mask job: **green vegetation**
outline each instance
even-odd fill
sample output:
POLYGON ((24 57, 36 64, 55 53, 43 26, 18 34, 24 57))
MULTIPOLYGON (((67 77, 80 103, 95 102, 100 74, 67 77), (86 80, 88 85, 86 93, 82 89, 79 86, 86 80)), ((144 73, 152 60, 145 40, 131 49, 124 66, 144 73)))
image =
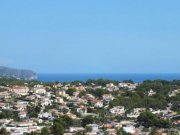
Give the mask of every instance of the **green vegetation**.
POLYGON ((125 131, 124 132, 122 128, 121 128, 117 130, 117 135, 129 135, 131 134, 127 133, 125 131))
POLYGON ((0 119, 6 118, 9 119, 14 119, 18 121, 19 120, 18 116, 18 112, 14 111, 6 110, 2 110, 0 114, 0 119))
POLYGON ((79 84, 85 85, 83 84, 86 84, 82 81, 77 81, 79 80, 71 82, 72 85, 79 86, 79 84))
POLYGON ((53 131, 54 135, 63 135, 65 128, 64 130, 63 122, 61 118, 58 118, 54 120, 53 125, 53 131))
MULTIPOLYGON (((28 80, 18 79, 14 78, 0 77, 0 86, 6 86, 21 85, 22 86, 26 84, 31 87, 32 86, 37 85, 35 84, 40 84, 41 82, 34 80, 30 80, 32 81, 28 80)), ((45 82, 44 84, 46 84, 45 82)))
POLYGON ((167 103, 166 99, 159 95, 151 97, 149 97, 144 94, 143 95, 140 93, 135 93, 130 91, 126 91, 125 93, 120 96, 117 97, 117 98, 110 102, 110 107, 117 106, 125 106, 126 109, 130 109, 142 107, 142 108, 146 108, 161 109, 165 109, 167 105, 167 103))
POLYGON ((5 128, 1 128, 0 131, 0 135, 9 135, 5 128))
POLYGON ((92 116, 86 116, 82 121, 82 126, 84 127, 88 124, 92 124, 95 120, 96 119, 92 116))
POLYGON ((88 93, 85 91, 81 91, 79 95, 80 99, 83 95, 84 96, 88 93))
POLYGON ((136 88, 137 91, 140 91, 138 90, 145 92, 149 91, 151 89, 159 94, 164 95, 168 95, 168 92, 177 88, 178 88, 179 85, 180 87, 180 81, 169 81, 161 80, 157 80, 149 81, 151 80, 147 80, 145 81, 136 88))
POLYGON ((94 80, 90 79, 86 81, 86 84, 89 85, 93 84, 101 86, 106 86, 106 84, 111 83, 115 84, 116 86, 119 82, 120 81, 108 80, 102 79, 94 80))
POLYGON ((40 106, 36 106, 30 105, 31 106, 27 106, 27 113, 29 117, 38 117, 38 113, 39 114, 41 109, 40 106))
POLYGON ((47 127, 45 127, 41 129, 41 135, 50 135, 49 131, 47 127))
POLYGON ((64 134, 64 130, 69 127, 72 126, 73 122, 73 121, 70 117, 66 116, 62 116, 54 120, 53 125, 52 129, 53 127, 53 134, 56 135, 63 135, 64 134))
POLYGON ((109 94, 109 91, 106 89, 100 89, 92 90, 94 89, 89 89, 88 88, 87 93, 89 93, 96 97, 101 98, 102 98, 102 95, 107 94, 109 94))
POLYGON ((148 80, 142 83, 136 88, 136 92, 126 91, 122 94, 110 102, 110 107, 121 105, 121 106, 125 106, 127 110, 139 107, 157 109, 164 109, 166 108, 168 103, 172 103, 173 105, 173 109, 174 111, 178 111, 179 109, 180 94, 176 96, 170 98, 167 94, 173 90, 180 88, 180 81, 175 80, 173 81, 156 80, 152 81, 148 80), (151 89, 156 92, 156 94, 152 96, 148 96, 147 94, 151 89))
POLYGON ((73 96, 73 94, 76 90, 74 88, 70 88, 65 92, 71 96, 73 96))
POLYGON ((162 128, 168 128, 172 125, 171 124, 169 120, 164 120, 162 119, 156 115, 150 112, 146 111, 146 112, 141 113, 137 120, 140 125, 142 125, 147 128, 151 127, 162 128))
POLYGON ((35 132, 30 132, 32 133, 26 133, 26 135, 39 135, 39 134, 35 132))

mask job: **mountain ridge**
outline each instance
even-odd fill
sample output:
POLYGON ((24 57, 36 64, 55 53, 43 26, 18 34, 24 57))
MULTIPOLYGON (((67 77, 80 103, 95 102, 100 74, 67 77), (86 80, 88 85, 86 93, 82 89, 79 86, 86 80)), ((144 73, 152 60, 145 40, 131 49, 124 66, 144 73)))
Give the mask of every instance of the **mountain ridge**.
POLYGON ((18 69, 9 67, 1 66, 0 67, 0 77, 11 77, 19 79, 33 80, 37 79, 37 75, 34 71, 25 69, 18 69))

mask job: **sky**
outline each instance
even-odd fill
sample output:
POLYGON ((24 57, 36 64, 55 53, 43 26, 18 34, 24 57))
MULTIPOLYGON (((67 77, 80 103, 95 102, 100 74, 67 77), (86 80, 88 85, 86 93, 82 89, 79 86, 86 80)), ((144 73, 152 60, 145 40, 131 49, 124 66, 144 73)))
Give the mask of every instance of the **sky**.
POLYGON ((92 0, 31 0, 27 1, 23 0, 0 0, 0 65, 16 68, 33 70, 39 73, 180 73, 180 1, 178 0, 92 0))

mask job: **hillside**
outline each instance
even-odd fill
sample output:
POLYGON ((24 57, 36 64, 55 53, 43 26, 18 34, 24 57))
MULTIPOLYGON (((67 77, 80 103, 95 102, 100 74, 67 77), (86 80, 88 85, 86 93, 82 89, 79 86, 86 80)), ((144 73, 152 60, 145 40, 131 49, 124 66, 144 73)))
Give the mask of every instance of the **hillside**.
POLYGON ((0 66, 0 77, 12 77, 22 79, 32 80, 37 79, 37 76, 35 72, 31 70, 23 70, 17 69, 6 67, 0 66))

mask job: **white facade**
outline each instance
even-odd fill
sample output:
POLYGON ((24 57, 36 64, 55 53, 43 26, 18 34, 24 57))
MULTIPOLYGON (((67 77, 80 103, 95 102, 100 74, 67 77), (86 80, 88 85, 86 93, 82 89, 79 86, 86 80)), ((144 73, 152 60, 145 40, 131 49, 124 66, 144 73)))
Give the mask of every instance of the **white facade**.
POLYGON ((97 101, 99 102, 96 102, 94 106, 97 108, 102 108, 103 106, 103 102, 101 101, 97 101))
POLYGON ((110 109, 110 112, 113 114, 117 115, 121 115, 125 113, 125 111, 124 106, 117 106, 115 107, 110 109))

